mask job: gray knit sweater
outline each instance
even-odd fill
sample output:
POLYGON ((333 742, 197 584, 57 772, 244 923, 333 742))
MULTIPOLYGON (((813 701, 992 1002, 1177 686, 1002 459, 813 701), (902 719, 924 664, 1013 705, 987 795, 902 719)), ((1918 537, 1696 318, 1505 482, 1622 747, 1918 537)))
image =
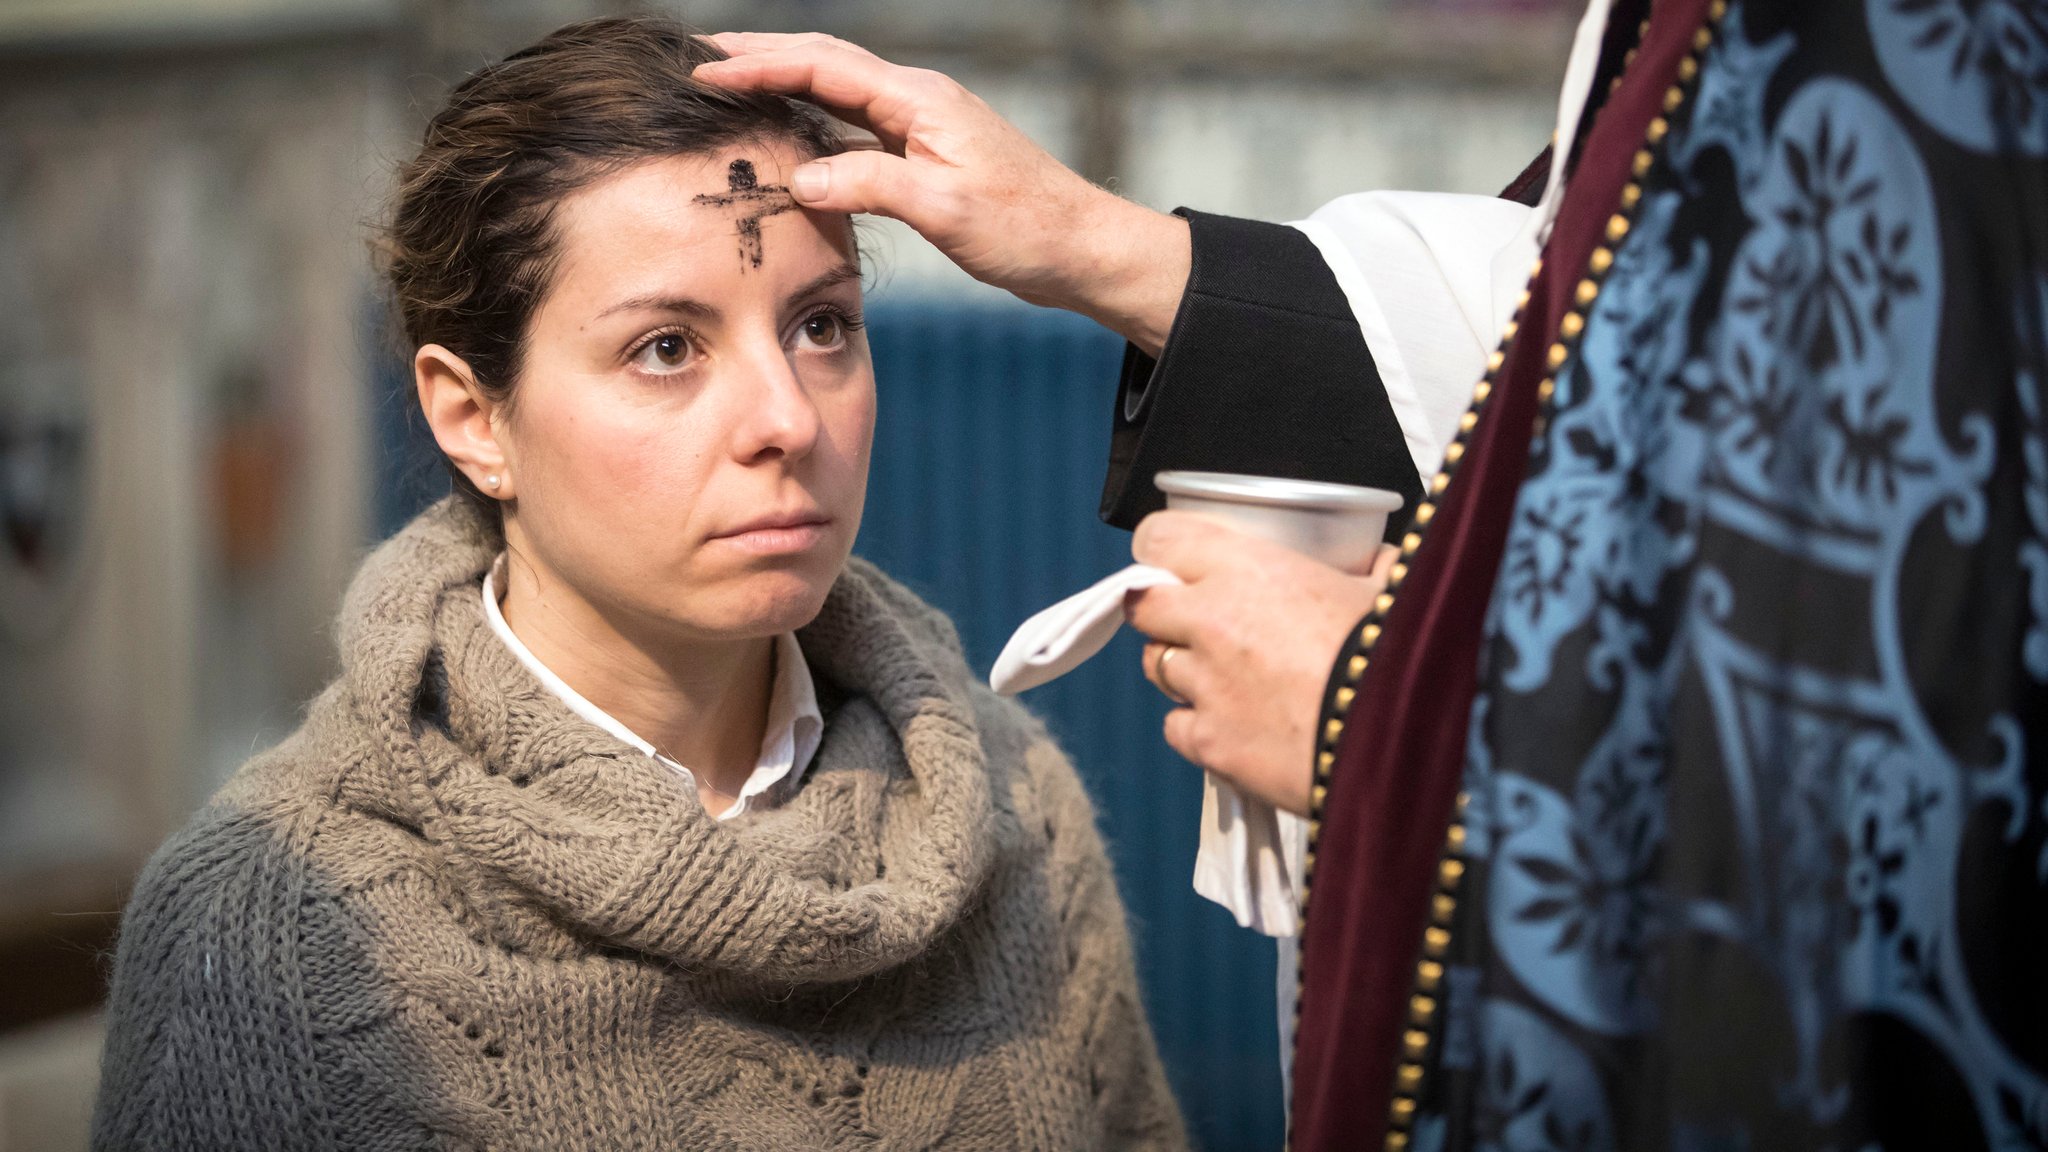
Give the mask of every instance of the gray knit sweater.
POLYGON ((519 665, 485 623, 476 586, 501 541, 479 514, 443 501, 374 553, 352 583, 339 626, 343 670, 293 737, 249 763, 149 864, 126 913, 117 956, 94 1144, 100 1149, 993 1149, 1182 1148, 1185 1139, 1138 999, 1124 916, 1088 802, 1071 768, 1034 719, 975 684, 946 621, 871 567, 854 562, 800 640, 831 706, 822 747, 801 789, 785 806, 722 824, 708 816, 679 776, 574 716, 519 665))

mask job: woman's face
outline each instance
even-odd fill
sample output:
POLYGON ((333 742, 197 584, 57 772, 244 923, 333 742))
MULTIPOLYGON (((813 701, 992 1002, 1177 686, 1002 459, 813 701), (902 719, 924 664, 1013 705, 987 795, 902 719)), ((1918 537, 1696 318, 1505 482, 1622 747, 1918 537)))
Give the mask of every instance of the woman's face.
POLYGON ((532 319, 513 403, 491 420, 514 488, 505 526, 515 556, 532 558, 613 620, 699 639, 738 639, 787 632, 814 617, 851 551, 863 508, 875 409, 872 363, 861 323, 859 266, 848 217, 799 210, 782 189, 801 156, 788 144, 767 143, 637 164, 583 188, 557 206, 558 259, 551 289, 532 319))

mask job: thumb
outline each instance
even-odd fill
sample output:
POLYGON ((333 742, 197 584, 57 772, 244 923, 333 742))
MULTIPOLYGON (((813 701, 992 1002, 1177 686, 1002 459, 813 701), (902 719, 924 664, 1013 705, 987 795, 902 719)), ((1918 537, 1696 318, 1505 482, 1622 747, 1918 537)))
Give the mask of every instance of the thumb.
POLYGON ((1148 515, 1137 527, 1133 540, 1133 556, 1138 562, 1172 571, 1184 581, 1194 582, 1233 563, 1247 551, 1255 551, 1264 543, 1236 531, 1228 525, 1208 516, 1188 511, 1159 511, 1148 515))
POLYGON ((905 159, 877 149, 844 153, 807 162, 790 174, 790 189, 794 198, 805 207, 822 211, 873 214, 905 221, 914 227, 926 194, 915 168, 905 159))

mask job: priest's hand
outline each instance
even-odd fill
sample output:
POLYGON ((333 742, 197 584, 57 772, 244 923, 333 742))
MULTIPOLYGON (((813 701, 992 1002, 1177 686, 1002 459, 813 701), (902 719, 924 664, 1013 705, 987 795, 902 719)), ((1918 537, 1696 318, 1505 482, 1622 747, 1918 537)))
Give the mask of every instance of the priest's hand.
POLYGON ((1147 517, 1138 527, 1132 550, 1138 561, 1171 570, 1185 582, 1132 593, 1126 600, 1127 619, 1154 641, 1144 651, 1144 674, 1168 696, 1188 702, 1167 715, 1164 738, 1181 755, 1232 783, 1247 794, 1297 814, 1307 814, 1317 722, 1328 678, 1349 629, 1369 611, 1399 553, 1383 547, 1369 576, 1352 576, 1287 548, 1236 531, 1212 519, 1186 512, 1160 512, 1147 517))
POLYGON ((1164 345, 1189 275, 1190 243, 1186 222, 1122 199, 1069 170, 961 85, 940 73, 892 64, 850 43, 819 34, 722 33, 708 38, 732 58, 700 65, 694 75, 707 84, 809 97, 879 139, 882 149, 849 152, 800 165, 790 179, 792 195, 808 209, 889 216, 912 227, 973 276, 1034 303, 1088 314, 1155 356, 1164 345))

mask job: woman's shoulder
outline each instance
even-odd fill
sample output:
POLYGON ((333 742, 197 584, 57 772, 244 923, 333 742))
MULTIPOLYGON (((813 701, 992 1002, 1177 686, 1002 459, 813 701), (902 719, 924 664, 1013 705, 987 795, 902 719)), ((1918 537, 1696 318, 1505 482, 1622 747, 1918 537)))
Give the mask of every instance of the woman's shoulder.
POLYGON ((141 872, 123 914, 115 949, 96 1124, 98 1146, 204 1148, 350 1146, 348 1138, 322 1144, 310 1133, 333 1120, 328 1111, 350 1090, 346 1073, 332 1083, 334 1046, 394 1017, 395 991, 377 967, 362 879, 406 837, 363 835, 379 825, 336 794, 342 767, 304 729, 255 757, 156 851, 141 872), (220 1114, 213 1102, 233 1095, 242 1101, 241 1112, 220 1114), (179 1133, 168 1145, 156 1138, 166 1131, 179 1133))

